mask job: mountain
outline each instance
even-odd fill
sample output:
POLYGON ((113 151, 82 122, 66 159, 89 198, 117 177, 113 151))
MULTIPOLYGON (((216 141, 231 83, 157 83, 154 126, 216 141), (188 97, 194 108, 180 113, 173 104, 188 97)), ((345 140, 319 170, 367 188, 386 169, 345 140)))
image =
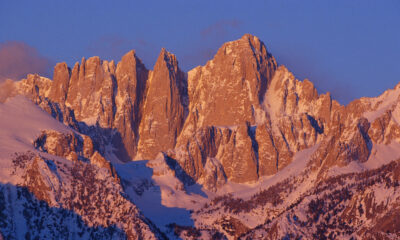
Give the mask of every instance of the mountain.
POLYGON ((261 40, 247 33, 241 39, 223 44, 212 60, 187 72, 180 70, 177 57, 163 48, 152 70, 147 69, 134 51, 130 51, 117 63, 94 57, 82 60, 71 69, 63 62, 55 66, 53 80, 32 74, 14 84, 13 96, 0 105, 1 135, 0 139, 1 185, 0 232, 5 239, 31 238, 49 236, 56 238, 113 239, 378 239, 395 239, 400 237, 399 219, 400 129, 400 84, 375 98, 360 98, 343 107, 328 94, 319 94, 310 80, 298 81, 284 65, 280 66, 261 40))

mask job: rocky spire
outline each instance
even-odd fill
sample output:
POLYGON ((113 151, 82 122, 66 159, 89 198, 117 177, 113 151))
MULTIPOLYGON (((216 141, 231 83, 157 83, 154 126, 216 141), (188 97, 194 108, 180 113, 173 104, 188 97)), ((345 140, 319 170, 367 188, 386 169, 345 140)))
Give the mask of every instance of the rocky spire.
POLYGON ((121 148, 117 155, 122 159, 132 159, 136 155, 138 139, 138 128, 142 116, 143 100, 145 93, 146 82, 148 77, 148 72, 141 60, 137 58, 135 51, 132 50, 123 56, 121 60, 117 65, 116 72, 117 88, 117 92, 115 100, 115 105, 116 109, 113 127, 118 130, 118 134, 114 136, 113 142, 116 146, 122 143, 124 148, 121 148))
POLYGON ((168 52, 163 48, 160 53, 148 83, 148 90, 142 116, 143 116, 140 128, 140 139, 138 147, 139 154, 136 158, 152 159, 156 156, 158 152, 168 150, 175 147, 176 139, 180 132, 184 123, 186 106, 185 101, 187 97, 187 86, 184 74, 179 68, 176 56, 168 52))
POLYGON ((68 90, 69 86, 70 74, 70 70, 65 62, 64 62, 56 64, 54 69, 53 82, 49 97, 55 102, 64 103, 67 97, 68 90))

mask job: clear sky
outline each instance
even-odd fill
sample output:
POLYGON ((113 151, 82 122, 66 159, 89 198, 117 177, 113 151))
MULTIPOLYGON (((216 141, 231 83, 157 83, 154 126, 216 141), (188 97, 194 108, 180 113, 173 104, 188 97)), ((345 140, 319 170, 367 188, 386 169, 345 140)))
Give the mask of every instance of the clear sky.
POLYGON ((177 55, 181 68, 186 71, 198 65, 202 65, 213 56, 222 43, 240 38, 244 33, 251 33, 263 40, 269 50, 276 58, 279 64, 286 65, 300 80, 307 78, 314 82, 320 92, 331 91, 334 97, 342 103, 364 96, 376 96, 386 89, 394 87, 400 80, 400 0, 352 1, 346 0, 324 1, 320 0, 310 1, 306 0, 248 1, 225 0, 203 1, 196 0, 144 1, 103 1, 99 0, 65 1, 44 0, 26 1, 18 0, 14 1, 0 0, 0 76, 17 78, 23 71, 35 71, 49 76, 54 63, 64 61, 71 66, 82 58, 97 55, 104 59, 118 61, 125 52, 134 49, 149 69, 153 68, 157 55, 162 47, 177 55))

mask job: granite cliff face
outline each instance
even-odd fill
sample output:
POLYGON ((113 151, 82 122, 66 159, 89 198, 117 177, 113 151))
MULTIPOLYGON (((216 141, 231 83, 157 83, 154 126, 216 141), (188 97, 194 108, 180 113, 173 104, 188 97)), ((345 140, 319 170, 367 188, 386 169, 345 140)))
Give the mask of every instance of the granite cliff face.
MULTIPOLYGON (((400 85, 375 98, 360 98, 343 107, 328 94, 319 94, 310 80, 298 81, 285 66, 279 64, 257 37, 247 34, 240 39, 223 44, 212 60, 185 73, 180 69, 176 56, 162 49, 152 71, 148 70, 132 50, 116 64, 93 57, 75 64, 71 70, 64 62, 55 65, 53 81, 33 74, 15 84, 17 89, 54 118, 69 127, 69 133, 43 129, 32 144, 37 151, 64 159, 83 167, 92 166, 94 176, 100 168, 107 173, 114 190, 126 193, 118 202, 127 200, 126 206, 136 201, 164 233, 182 238, 206 239, 210 236, 233 239, 241 237, 251 239, 265 237, 273 239, 287 237, 323 238, 369 236, 389 237, 400 232, 394 227, 387 226, 381 229, 371 216, 378 215, 386 222, 396 216, 382 208, 376 193, 382 184, 386 184, 384 192, 397 192, 398 182, 397 166, 400 155, 400 85), (160 192, 162 205, 190 209, 194 223, 189 227, 170 222, 167 230, 141 200, 149 192, 160 192), (193 194, 199 185, 206 197, 193 194), (334 212, 340 213, 344 220, 330 218, 334 212), (311 219, 299 214, 306 212, 315 217, 311 219), (360 211, 356 218, 350 212, 360 211), (348 179, 344 185, 339 178, 348 179), (375 171, 382 167, 382 174, 375 171)), ((134 215, 143 221, 141 227, 128 234, 129 223, 119 226, 120 212, 100 225, 106 228, 112 223, 119 225, 115 232, 121 231, 133 238, 142 236, 140 230, 146 228, 145 234, 155 233, 154 237, 163 237, 147 218, 135 211, 134 215)), ((24 170, 31 173, 44 164, 41 155, 36 155, 29 168, 24 170)), ((39 179, 44 191, 33 194, 40 200, 52 189, 39 179)), ((392 198, 385 206, 395 207, 399 200, 392 198)), ((84 222, 92 222, 86 219, 91 213, 82 213, 84 222)), ((66 208, 81 213, 73 205, 66 208)), ((79 179, 84 182, 88 181, 83 174, 79 179)), ((33 185, 25 184, 28 189, 33 185)))
POLYGON ((138 143, 138 152, 137 159, 154 159, 159 152, 174 148, 178 137, 182 129, 187 113, 187 84, 185 74, 179 69, 177 60, 175 56, 164 49, 162 49, 153 70, 149 76, 147 91, 145 99, 146 99, 143 109, 142 118, 140 125, 139 133, 140 139, 138 143))

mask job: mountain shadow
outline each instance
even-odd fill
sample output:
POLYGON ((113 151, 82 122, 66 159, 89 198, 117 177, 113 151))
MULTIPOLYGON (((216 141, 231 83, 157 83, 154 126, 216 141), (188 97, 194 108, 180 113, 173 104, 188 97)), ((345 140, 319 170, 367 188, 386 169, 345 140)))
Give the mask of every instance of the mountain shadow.
POLYGON ((96 226, 89 226, 83 221, 81 216, 70 210, 59 208, 49 206, 45 201, 39 200, 25 187, 15 186, 11 184, 0 183, 0 233, 4 239, 126 239, 127 237, 124 231, 114 225, 108 227, 96 226))
MULTIPOLYGON (((177 224, 183 226, 194 227, 194 222, 191 217, 191 211, 185 208, 171 207, 166 206, 165 201, 163 204, 163 194, 161 191, 161 187, 155 183, 152 178, 153 176, 153 169, 147 166, 148 160, 142 160, 121 164, 114 164, 114 165, 121 180, 125 193, 132 202, 139 208, 146 218, 150 219, 154 223, 156 224, 159 229, 165 233, 169 233, 171 224, 177 224)), ((194 193, 199 193, 205 196, 205 193, 200 190, 198 191, 190 190, 194 193)), ((190 194, 187 190, 186 194, 190 194)), ((176 194, 174 193, 166 193, 169 194, 176 194)), ((192 189, 192 186, 188 187, 192 189)))

